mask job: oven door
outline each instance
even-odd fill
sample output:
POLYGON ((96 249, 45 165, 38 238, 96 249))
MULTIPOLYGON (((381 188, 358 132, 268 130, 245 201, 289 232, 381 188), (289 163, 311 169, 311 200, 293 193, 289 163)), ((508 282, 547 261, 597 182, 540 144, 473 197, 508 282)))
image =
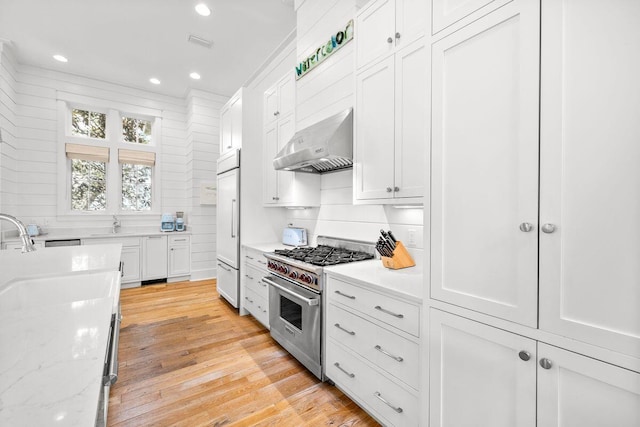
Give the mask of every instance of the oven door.
POLYGON ((262 279, 264 283, 269 284, 269 322, 271 336, 291 354, 320 379, 322 375, 322 370, 320 357, 321 353, 321 296, 287 280, 276 276, 269 276, 262 279))

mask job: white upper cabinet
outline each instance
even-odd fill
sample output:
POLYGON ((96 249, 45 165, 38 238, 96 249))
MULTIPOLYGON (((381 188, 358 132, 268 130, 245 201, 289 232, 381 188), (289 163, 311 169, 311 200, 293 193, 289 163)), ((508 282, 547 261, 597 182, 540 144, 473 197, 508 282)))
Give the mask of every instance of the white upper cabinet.
POLYGON ((535 0, 516 1, 446 37, 433 44, 432 80, 431 251, 431 297, 533 327, 537 326, 538 111, 539 105, 539 5, 535 0))
MULTIPOLYGON (((640 109, 640 38, 639 34, 640 2, 620 0, 603 2, 566 0, 544 0, 542 4, 541 178, 540 219, 543 228, 540 234, 540 302, 540 328, 560 335, 572 337, 595 345, 640 358, 640 184, 640 121, 637 116, 640 109)), ((624 425, 612 422, 607 425, 624 425)))
POLYGON ((356 77, 355 142, 354 165, 354 200, 359 203, 421 203, 424 194, 425 166, 427 158, 428 132, 428 50, 422 38, 371 66, 360 69, 356 77))
POLYGON ((462 25, 466 24, 473 20, 498 8, 512 0, 459 0, 455 1, 445 0, 432 0, 432 33, 436 34, 448 27, 453 27, 449 29, 455 29, 462 25))
POLYGON ((234 149, 240 149, 242 145, 242 120, 243 116, 242 97, 242 88, 237 91, 221 109, 220 118, 220 154, 223 154, 234 149))
POLYGON ((295 135, 295 79, 293 73, 289 73, 264 92, 263 100, 264 114, 263 145, 263 203, 265 207, 294 206, 320 206, 320 176, 286 171, 275 171, 273 161, 277 154, 289 141, 295 135))
POLYGON ((408 45, 424 35, 428 11, 428 2, 423 0, 378 0, 369 3, 363 11, 359 13, 356 22, 357 34, 356 38, 357 48, 357 59, 358 67, 364 66, 391 53, 398 49, 408 45))

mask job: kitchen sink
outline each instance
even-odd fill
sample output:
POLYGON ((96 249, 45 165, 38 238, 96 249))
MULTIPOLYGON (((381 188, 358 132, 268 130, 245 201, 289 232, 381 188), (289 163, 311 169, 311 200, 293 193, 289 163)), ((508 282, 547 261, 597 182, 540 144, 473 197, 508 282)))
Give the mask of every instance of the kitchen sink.
POLYGON ((66 275, 41 278, 13 280, 4 285, 0 291, 0 312, 12 310, 19 310, 63 304, 74 303, 101 298, 112 298, 116 306, 119 299, 120 286, 119 277, 121 272, 115 271, 90 273, 66 275))

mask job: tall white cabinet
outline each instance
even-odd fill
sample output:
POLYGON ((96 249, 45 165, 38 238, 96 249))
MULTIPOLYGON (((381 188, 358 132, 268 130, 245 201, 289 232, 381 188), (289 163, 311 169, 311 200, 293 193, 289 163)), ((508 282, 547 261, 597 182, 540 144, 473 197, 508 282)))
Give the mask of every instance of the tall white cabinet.
POLYGON ((640 227, 637 220, 640 216, 640 121, 636 120, 640 106, 640 56, 630 53, 640 51, 640 3, 629 1, 560 0, 460 1, 454 9, 443 0, 432 0, 431 58, 432 62, 430 208, 428 213, 430 240, 428 343, 429 387, 423 396, 430 406, 422 415, 432 426, 640 426, 640 227))
POLYGON ((243 88, 240 88, 229 100, 222 108, 220 112, 220 155, 236 149, 240 149, 242 145, 243 107, 242 105, 243 97, 243 88))
POLYGON ((426 18, 426 2, 402 0, 377 0, 369 3, 357 16, 357 56, 354 160, 354 200, 358 203, 421 203, 424 193, 426 149, 427 145, 427 124, 425 118, 428 114, 428 50, 423 38, 426 18))

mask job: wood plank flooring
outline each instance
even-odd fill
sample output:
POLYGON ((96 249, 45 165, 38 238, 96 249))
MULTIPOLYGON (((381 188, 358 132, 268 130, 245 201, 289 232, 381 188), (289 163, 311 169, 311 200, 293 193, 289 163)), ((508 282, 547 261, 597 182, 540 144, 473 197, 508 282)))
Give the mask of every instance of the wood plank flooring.
POLYGON ((214 280, 157 285, 123 290, 121 296, 123 318, 119 350, 119 379, 110 392, 108 426, 164 426, 378 426, 376 422, 336 388, 326 383, 321 383, 271 338, 267 330, 251 316, 238 316, 236 311, 217 294, 214 280))

